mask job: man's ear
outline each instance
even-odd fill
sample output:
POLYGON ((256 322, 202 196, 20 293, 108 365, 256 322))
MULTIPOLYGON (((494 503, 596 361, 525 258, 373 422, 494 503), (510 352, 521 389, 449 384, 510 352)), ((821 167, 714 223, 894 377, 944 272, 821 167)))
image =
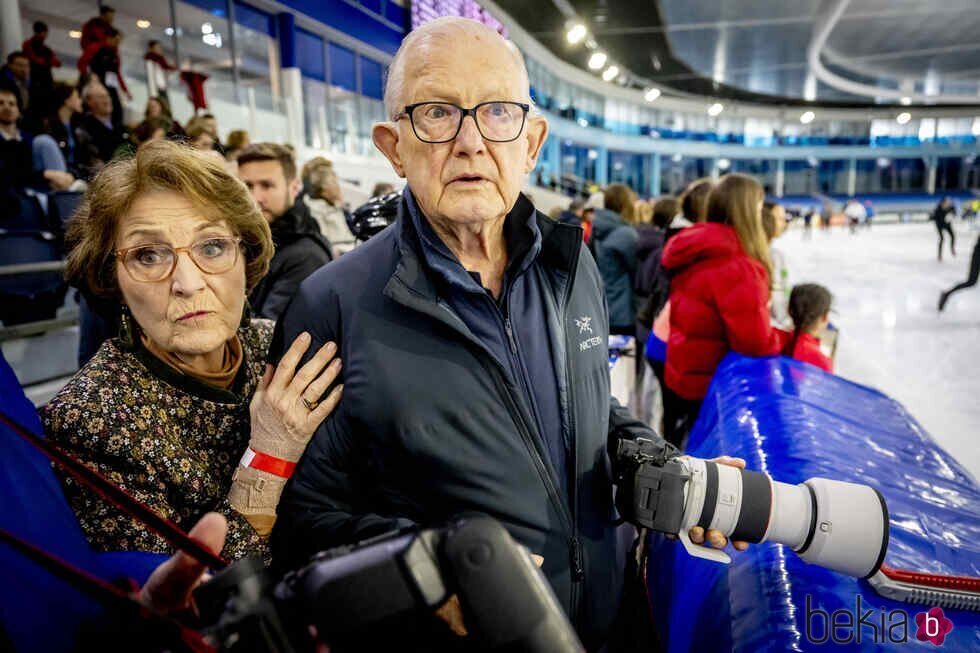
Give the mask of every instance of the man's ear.
POLYGON ((548 125, 546 120, 543 116, 538 115, 534 116, 528 116, 526 129, 528 148, 524 174, 529 174, 535 167, 538 157, 547 137, 548 131, 548 125))
POLYGON ((380 122, 374 124, 372 130, 372 139, 377 149, 388 159, 396 173, 399 177, 404 178, 405 174, 398 148, 400 137, 397 123, 391 122, 380 122))
POLYGON ((297 177, 290 181, 288 187, 290 197, 294 202, 302 189, 303 183, 301 178, 297 177))

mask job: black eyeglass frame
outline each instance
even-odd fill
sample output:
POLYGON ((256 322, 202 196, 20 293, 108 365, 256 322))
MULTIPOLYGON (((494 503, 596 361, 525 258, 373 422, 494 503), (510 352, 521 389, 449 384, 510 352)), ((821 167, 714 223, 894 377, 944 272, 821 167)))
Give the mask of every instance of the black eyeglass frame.
POLYGON ((458 135, 464 120, 467 116, 471 116, 482 138, 490 142, 501 143, 513 142, 518 139, 523 131, 530 108, 530 104, 501 100, 495 100, 480 103, 468 109, 451 102, 441 101, 429 101, 406 105, 401 113, 395 116, 392 120, 397 121, 404 117, 408 117, 414 134, 422 142, 432 144, 439 144, 453 141, 458 135), (457 128, 450 138, 435 141, 422 138, 418 133, 412 115, 415 109, 427 105, 447 105, 455 107, 461 112, 457 128), (476 112, 482 107, 491 104, 507 104, 516 106, 522 109, 522 122, 514 137, 506 140, 500 140, 489 138, 482 131, 476 112))

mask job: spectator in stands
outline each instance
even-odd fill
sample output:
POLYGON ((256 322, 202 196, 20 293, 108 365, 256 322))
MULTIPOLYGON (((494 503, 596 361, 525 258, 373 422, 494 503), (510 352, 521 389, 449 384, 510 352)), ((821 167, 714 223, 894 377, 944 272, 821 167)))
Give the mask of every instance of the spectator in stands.
POLYGON ((318 225, 322 234, 332 246, 331 254, 334 259, 354 248, 355 238, 348 225, 348 218, 342 206, 342 192, 332 162, 322 157, 316 157, 305 164, 302 171, 302 177, 306 191, 301 199, 318 225))
POLYGON ((828 325, 833 295, 824 287, 816 284, 799 284, 792 289, 790 296, 788 310, 794 328, 782 350, 782 354, 813 365, 833 374, 833 361, 823 354, 820 348, 820 335, 828 325))
POLYGON ((30 103, 34 112, 40 114, 50 110, 50 98, 53 87, 52 69, 60 67, 61 63, 54 51, 44 43, 48 35, 48 25, 42 21, 35 21, 33 25, 33 36, 25 41, 22 46, 22 50, 30 63, 30 103))
POLYGON ((17 98, 21 116, 30 109, 30 62, 27 56, 21 51, 14 51, 7 56, 6 63, 0 70, 0 85, 11 90, 17 98))
POLYGON ((954 293, 967 288, 975 286, 980 278, 980 238, 979 236, 974 247, 971 259, 970 267, 967 280, 941 293, 938 306, 939 312, 943 311, 948 301, 950 296, 954 293))
MULTIPOLYGON (((543 558, 543 571, 589 650, 601 649, 621 601, 624 561, 615 519, 607 448, 619 438, 644 437, 663 442, 609 397, 606 311, 598 272, 575 231, 538 213, 520 192, 548 134, 546 120, 516 103, 530 104, 528 78, 519 52, 491 28, 462 18, 441 18, 408 33, 391 65, 385 92, 386 122, 375 124, 372 137, 397 174, 407 179, 396 223, 305 281, 276 329, 286 339, 309 330, 317 342, 333 338, 358 361, 344 360, 348 384, 342 406, 322 425, 283 496, 272 544, 279 565, 304 564, 311 553, 414 524, 440 523, 471 511, 499 518, 515 539, 543 558), (480 102, 495 103, 468 114, 480 102), (433 100, 442 106, 415 105, 433 100)), ((457 607, 448 606, 443 618, 461 630, 457 607)), ((428 650, 456 650, 466 642, 449 648, 433 644, 428 650)))
MULTIPOLYGON (((224 157, 225 155, 225 148, 221 140, 216 117, 211 113, 201 114, 200 118, 209 129, 213 136, 215 141, 212 148, 224 157)), ((293 156, 295 160, 295 152, 292 152, 293 156)), ((292 147, 291 145, 287 144, 287 147, 292 147)))
POLYGON ((934 210, 930 218, 934 223, 938 233, 938 261, 942 261, 944 237, 944 232, 949 234, 950 241, 950 249, 952 256, 956 257, 955 240, 955 234, 952 228, 952 217, 955 217, 955 208, 950 197, 946 196, 940 202, 934 210))
POLYGON ((119 146, 114 154, 113 159, 132 156, 138 148, 152 142, 166 139, 171 127, 171 121, 163 116, 156 116, 142 121, 130 132, 130 139, 119 146))
POLYGON ((267 276, 251 291, 250 300, 255 314, 260 317, 277 320, 298 289, 301 282, 314 271, 331 260, 331 245, 321 233, 306 204, 297 200, 302 185, 292 155, 281 145, 270 143, 255 143, 244 149, 238 158, 238 175, 248 188, 271 227, 275 251, 267 276))
POLYGON ((186 133, 188 144, 196 149, 204 151, 213 151, 216 140, 214 135, 209 126, 202 120, 195 117, 187 124, 186 133))
POLYGON ((169 74, 177 69, 166 58, 161 43, 157 40, 149 40, 147 47, 147 51, 144 56, 146 67, 148 87, 148 93, 151 97, 156 96, 168 99, 169 74))
POLYGON ((588 199, 582 196, 578 196, 572 199, 567 209, 560 210, 557 220, 560 223, 578 227, 582 226, 584 210, 588 199))
MULTIPOLYGON (((42 411, 46 434, 78 459, 107 476, 153 510, 187 530, 207 511, 219 511, 228 519, 229 533, 222 555, 232 558, 265 553, 265 538, 275 519, 275 507, 286 478, 317 426, 337 404, 338 390, 319 401, 340 367, 328 365, 336 347, 321 346, 309 363, 298 369, 297 363, 310 341, 299 337, 275 370, 265 364, 272 327, 268 321, 251 319, 245 293, 261 279, 273 252, 268 225, 241 184, 219 164, 183 146, 162 140, 139 149, 134 158, 112 162, 93 181, 81 210, 69 224, 67 237, 72 246, 65 273, 70 282, 99 296, 116 298, 124 304, 118 338, 110 339, 42 411), (238 459, 248 451, 242 468, 238 459)), ((88 539, 97 550, 171 551, 169 543, 63 475, 64 491, 88 539)))
POLYGON ((395 188, 391 183, 385 182, 377 182, 371 192, 371 198, 378 197, 389 193, 394 192, 395 188))
POLYGON ((691 182, 681 195, 681 214, 673 220, 667 229, 667 240, 682 229, 691 224, 702 223, 708 220, 707 206, 709 193, 715 186, 711 179, 703 178, 691 182))
POLYGON ((57 146, 50 137, 35 146, 33 136, 17 127, 20 114, 17 97, 12 90, 0 86, 0 214, 6 218, 15 217, 20 213, 19 198, 27 188, 43 192, 50 190, 67 190, 75 181, 74 177, 66 171, 57 146))
POLYGON ((604 193, 604 209, 596 209, 593 220, 593 232, 596 244, 597 264, 605 285, 607 301, 609 309, 610 333, 634 336, 636 309, 633 290, 633 281, 637 265, 637 233, 635 228, 634 203, 636 194, 624 184, 609 184, 604 193))
POLYGON ((761 216, 763 228, 769 247, 769 255, 772 266, 772 280, 770 314, 774 324, 780 327, 785 327, 789 325, 789 317, 788 309, 790 292, 792 287, 789 280, 789 271, 784 253, 773 244, 775 239, 780 237, 786 228, 785 210, 781 205, 767 201, 763 205, 761 216))
POLYGON ((672 275, 670 290, 670 331, 666 355, 664 401, 665 437, 678 446, 682 444, 696 419, 709 384, 717 366, 729 351, 752 356, 772 355, 779 351, 779 340, 771 327, 768 306, 770 292, 771 264, 761 218, 764 195, 762 187, 753 177, 735 173, 725 176, 709 193, 707 208, 708 221, 688 227, 669 240, 664 250, 662 264, 672 275))
POLYGON ((229 132, 226 145, 225 159, 229 161, 235 161, 242 150, 251 144, 249 133, 245 130, 237 129, 229 132))
POLYGON ((94 52, 88 62, 88 68, 99 80, 108 91, 112 100, 113 108, 113 123, 122 124, 123 118, 123 106, 120 98, 119 91, 123 92, 128 101, 132 101, 132 96, 128 89, 121 71, 121 66, 119 54, 119 46, 123 37, 122 32, 113 29, 108 32, 105 43, 93 45, 94 52))
POLYGON ((86 112, 80 119, 75 132, 77 140, 76 158, 79 168, 86 178, 91 178, 109 162, 117 147, 127 139, 126 131, 112 119, 113 107, 111 96, 105 87, 94 78, 82 89, 82 99, 86 112))
POLYGON ((104 43, 107 39, 108 33, 113 29, 113 25, 115 14, 115 10, 111 6, 105 5, 100 5, 99 15, 88 20, 83 26, 80 42, 80 46, 83 53, 89 49, 93 44, 99 44, 104 43))
POLYGON ((147 101, 144 113, 144 120, 158 116, 164 117, 170 121, 171 126, 168 132, 167 137, 172 140, 178 140, 186 137, 186 133, 183 128, 173 117, 169 102, 165 97, 159 96, 152 96, 147 101))
POLYGON ((38 137, 42 134, 48 135, 56 142, 67 170, 77 177, 81 176, 77 167, 75 127, 82 110, 82 103, 78 90, 70 84, 59 82, 53 86, 51 93, 51 102, 53 109, 41 122, 41 127, 38 137))

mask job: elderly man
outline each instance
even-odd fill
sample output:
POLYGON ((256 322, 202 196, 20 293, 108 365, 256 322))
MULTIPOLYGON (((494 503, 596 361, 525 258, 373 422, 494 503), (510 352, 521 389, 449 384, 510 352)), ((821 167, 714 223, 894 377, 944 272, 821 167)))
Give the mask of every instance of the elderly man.
MULTIPOLYGON (((622 590, 625 547, 617 535, 608 445, 620 437, 661 439, 611 399, 607 355, 608 319, 599 274, 577 228, 551 222, 519 193, 535 164, 548 130, 545 119, 530 110, 529 82, 520 54, 493 31, 468 19, 438 19, 407 35, 391 66, 384 97, 390 122, 374 125, 373 140, 407 184, 396 224, 308 278, 280 321, 278 338, 285 343, 306 330, 316 342, 337 341, 344 361, 344 401, 319 429, 281 499, 272 545, 277 563, 295 567, 316 551, 414 524, 438 524, 467 513, 485 513, 501 521, 515 538, 543 559, 543 571, 588 648, 601 647, 617 611, 622 590)), ((458 629, 457 616, 442 613, 458 629)))

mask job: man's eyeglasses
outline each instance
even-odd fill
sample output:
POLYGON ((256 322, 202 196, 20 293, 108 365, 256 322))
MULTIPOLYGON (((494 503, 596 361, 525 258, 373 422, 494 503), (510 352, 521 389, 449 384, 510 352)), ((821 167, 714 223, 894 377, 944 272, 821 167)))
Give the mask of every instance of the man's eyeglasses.
POLYGON ((210 274, 220 274, 228 271, 237 263, 240 247, 241 238, 225 237, 211 237, 201 240, 188 247, 174 248, 165 244, 148 244, 114 251, 115 257, 121 260, 126 271, 133 280, 139 282, 155 282, 170 278, 175 270, 178 257, 181 252, 187 252, 191 260, 202 272, 210 274))
POLYGON ((428 143, 444 143, 454 140, 460 131, 463 119, 467 116, 472 116, 481 135, 485 140, 493 142, 509 142, 517 139, 523 128, 530 106, 526 104, 506 101, 488 101, 467 109, 455 104, 444 102, 423 102, 405 106, 404 111, 392 119, 397 121, 407 116, 417 137, 422 141, 428 143))

